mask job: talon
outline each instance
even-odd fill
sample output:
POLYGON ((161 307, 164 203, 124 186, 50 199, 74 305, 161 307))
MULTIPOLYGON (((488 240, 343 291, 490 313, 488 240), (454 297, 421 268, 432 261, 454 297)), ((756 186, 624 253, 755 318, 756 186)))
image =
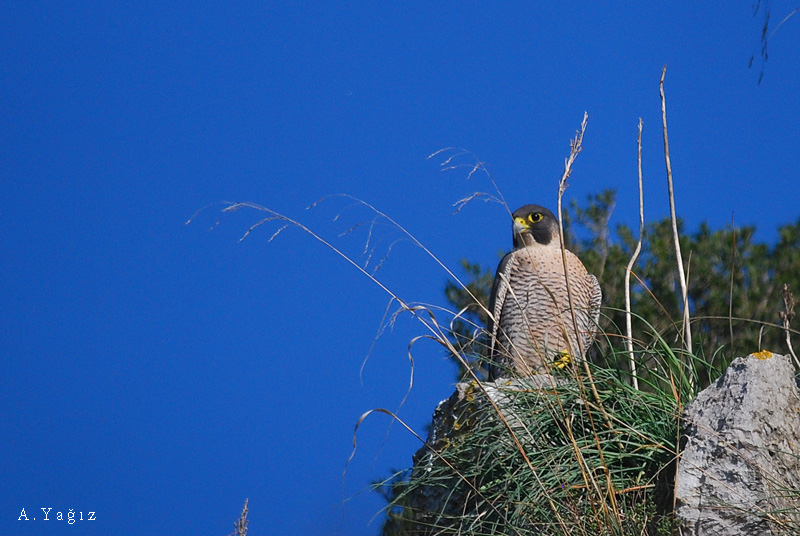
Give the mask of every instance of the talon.
POLYGON ((561 352, 559 357, 558 357, 553 361, 553 365, 555 368, 560 370, 566 367, 571 361, 571 355, 567 352, 561 352))

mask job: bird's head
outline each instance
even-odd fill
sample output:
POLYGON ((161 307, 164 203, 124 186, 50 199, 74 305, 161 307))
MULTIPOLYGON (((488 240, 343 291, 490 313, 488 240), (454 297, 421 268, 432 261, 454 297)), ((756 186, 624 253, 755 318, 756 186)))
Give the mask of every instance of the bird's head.
POLYGON ((516 210, 512 215, 513 221, 513 243, 515 249, 535 245, 550 245, 558 243, 559 229, 557 220, 551 211, 539 205, 526 205, 516 210))

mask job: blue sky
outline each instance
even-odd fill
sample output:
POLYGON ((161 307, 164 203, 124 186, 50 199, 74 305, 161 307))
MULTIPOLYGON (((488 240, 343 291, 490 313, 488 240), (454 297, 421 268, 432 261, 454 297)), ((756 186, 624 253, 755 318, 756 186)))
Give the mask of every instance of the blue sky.
MULTIPOLYGON (((251 535, 378 534, 382 499, 365 490, 370 483, 408 465, 420 442, 382 414, 369 417, 358 431, 359 447, 343 478, 357 418, 371 408, 397 408, 409 385, 408 344, 425 329, 406 315, 373 343, 390 300, 378 286, 308 235, 290 228, 268 243, 278 226, 264 225, 242 242, 238 240, 261 215, 251 211, 221 215, 222 201, 252 201, 297 218, 363 266, 367 227, 338 236, 372 214, 338 197, 304 209, 326 194, 349 194, 367 201, 399 222, 450 268, 466 257, 493 267, 510 242, 508 215, 498 204, 475 202, 453 215, 454 201, 492 186, 479 174, 467 180, 467 167, 441 172, 444 156, 426 157, 444 147, 464 147, 485 162, 512 209, 531 201, 553 207, 568 142, 587 110, 590 122, 566 199, 580 199, 609 187, 621 191, 612 224, 637 222, 636 125, 644 118, 645 217, 651 221, 668 215, 657 81, 664 63, 677 210, 692 230, 704 219, 714 226, 757 224, 760 240, 775 240, 777 226, 800 217, 800 45, 800 18, 792 18, 771 38, 763 82, 758 85, 761 14, 753 15, 751 2, 556 3, 534 6, 471 2, 343 3, 61 3, 6 3, 0 22, 0 156, 2 180, 0 251, 0 532, 4 534, 229 534, 245 498, 250 498, 251 535), (72 526, 51 518, 70 509, 98 517, 72 526), (32 521, 17 521, 23 507, 32 521), (44 522, 41 508, 54 509, 44 522)), ((445 272, 409 241, 400 241, 376 276, 408 302, 444 305, 445 272)), ((399 415, 422 432, 436 404, 453 390, 453 369, 436 343, 414 343, 414 386, 399 415)), ((381 223, 370 238, 379 259, 401 235, 381 223)), ((772 1, 772 21, 777 22, 795 7, 792 2, 772 1)))

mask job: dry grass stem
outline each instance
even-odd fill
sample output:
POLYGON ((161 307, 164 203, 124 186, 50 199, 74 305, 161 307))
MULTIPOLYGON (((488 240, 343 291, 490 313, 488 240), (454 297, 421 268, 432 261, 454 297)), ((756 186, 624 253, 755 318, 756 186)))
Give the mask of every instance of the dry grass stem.
POLYGON ((771 39, 774 35, 786 21, 800 11, 800 7, 797 7, 782 19, 776 27, 772 31, 767 39, 767 40, 771 39))
MULTIPOLYGON (((574 139, 570 140, 570 154, 565 160, 564 172, 559 182, 557 209, 557 214, 559 225, 559 235, 562 254, 562 259, 566 283, 569 306, 572 313, 573 326, 576 334, 579 333, 573 302, 570 281, 566 275, 568 272, 564 235, 562 205, 563 194, 568 186, 568 180, 572 170, 572 166, 577 156, 582 150, 582 142, 588 120, 588 113, 585 111, 580 128, 577 132, 574 139)), ((579 350, 579 355, 584 358, 585 350, 582 346, 579 350)), ((583 344, 578 336, 578 345, 583 344)))
POLYGON ((639 236, 636 247, 626 269, 625 278, 625 302, 626 324, 626 348, 628 351, 633 386, 637 391, 639 388, 635 358, 633 348, 632 319, 631 311, 630 278, 633 267, 641 251, 644 232, 643 182, 642 179, 642 134, 643 122, 640 117, 638 125, 638 134, 637 138, 638 152, 638 180, 639 202, 639 236))
MULTIPOLYGON (((559 235, 568 301, 573 323, 574 333, 579 333, 578 325, 574 307, 572 291, 569 277, 565 276, 568 272, 563 222, 562 203, 563 194, 568 186, 568 180, 572 171, 572 166, 577 156, 582 150, 582 142, 588 120, 588 113, 585 111, 580 128, 577 132, 575 138, 570 141, 570 154, 565 160, 564 172, 559 182, 557 205, 557 217, 559 225, 559 235)), ((578 351, 579 356, 584 359, 586 349, 582 347, 582 342, 579 336, 577 340, 579 346, 578 351)), ((583 361, 591 383, 591 372, 585 359, 583 361)), ((599 397, 595 391, 595 398, 599 401, 599 397)), ((573 354, 575 349, 571 349, 573 354)))
POLYGON ((246 536, 248 529, 249 521, 247 518, 249 512, 248 503, 249 499, 245 499, 243 509, 238 520, 234 524, 235 531, 232 534, 235 536, 246 536))
POLYGON ((734 336, 733 321, 733 305, 734 283, 735 266, 736 256, 736 229, 734 223, 733 213, 732 215, 731 221, 732 243, 732 251, 730 275, 729 304, 729 332, 731 349, 733 349, 734 336))
POLYGON ((668 183, 668 191, 670 207, 670 217, 672 225, 673 237, 677 263, 679 281, 681 289, 683 308, 683 331, 685 348, 688 354, 692 354, 692 337, 689 311, 687 279, 685 274, 680 245, 677 224, 677 219, 674 199, 673 180, 669 148, 667 125, 666 102, 664 90, 664 82, 666 71, 666 64, 662 70, 659 87, 661 99, 662 118, 665 160, 668 183))
MULTIPOLYGON (((360 272, 389 295, 391 299, 399 304, 399 310, 394 316, 402 312, 408 312, 428 330, 430 334, 416 337, 410 345, 423 338, 433 340, 445 348, 447 352, 457 360, 475 382, 477 387, 490 401, 492 407, 506 428, 509 435, 531 473, 538 480, 537 470, 531 462, 526 453, 521 440, 511 426, 496 403, 489 396, 481 380, 463 356, 453 344, 429 307, 416 305, 401 298, 375 276, 330 242, 300 222, 266 207, 252 203, 228 203, 222 212, 234 212, 244 208, 255 209, 268 215, 249 227, 239 241, 246 239, 254 230, 267 223, 278 222, 281 226, 278 231, 270 237, 270 241, 286 228, 290 226, 298 228, 318 241, 360 272)), ((348 195, 341 195, 371 209, 377 216, 385 219, 407 236, 409 240, 419 247, 438 263, 463 289, 468 289, 434 254, 397 222, 368 203, 348 195)), ((367 412, 363 415, 356 426, 356 431, 363 420, 375 412, 384 413, 392 417, 417 436, 407 425, 398 419, 396 412, 380 409, 367 412)), ((345 468, 345 472, 355 453, 355 436, 353 450, 345 468)), ((413 367, 410 383, 413 386, 413 367)), ((409 358, 413 364, 413 359, 409 353, 409 358)))
POLYGON ((790 325, 795 315, 794 308, 797 302, 789 288, 788 284, 784 284, 782 290, 782 295, 784 303, 784 310, 779 314, 782 320, 786 343, 789 350, 795 362, 796 366, 800 369, 800 362, 793 349, 790 336, 791 331, 790 325))
MULTIPOLYGON (((361 415, 356 424, 352 435, 353 448, 346 464, 345 471, 355 455, 357 448, 357 432, 362 423, 371 415, 375 413, 384 414, 392 418, 392 422, 396 421, 415 437, 424 445, 428 447, 433 456, 443 463, 466 484, 468 485, 477 496, 483 497, 482 492, 448 460, 439 452, 430 445, 409 425, 404 421, 395 413, 384 408, 377 408, 368 411, 361 415)), ((501 517, 505 517, 505 514, 496 508, 489 502, 490 507, 501 517)), ((502 418, 502 412, 495 406, 500 417, 502 418)), ((516 533, 522 535, 513 526, 516 533)))
MULTIPOLYGON (((569 277, 565 275, 569 273, 567 266, 566 248, 564 238, 562 206, 562 199, 568 185, 568 180, 572 171, 572 166, 577 156, 582 150, 582 142, 588 120, 588 113, 585 112, 579 129, 576 134, 575 138, 570 141, 570 154, 565 160, 564 172, 559 182, 557 210, 559 226, 559 235, 568 301, 572 319, 574 333, 579 334, 579 329, 573 299, 572 290, 569 277)), ((587 377, 592 394, 604 417, 606 426, 609 430, 613 430, 610 416, 604 407, 593 377, 586 355, 587 348, 583 348, 581 339, 577 336, 578 349, 587 377)), ((599 435, 595 431, 600 460, 607 476, 608 472, 603 459, 603 450, 599 443, 599 435)), ((594 429, 594 422, 591 411, 586 411, 593 429, 594 429)), ((619 514, 614 507, 614 518, 619 520, 619 514)), ((583 385, 576 373, 579 385, 583 390, 583 385)), ((602 507, 608 506, 604 502, 602 507)), ((575 349, 570 349, 573 354, 575 349)))
POLYGON ((466 166, 470 169, 466 178, 468 180, 475 174, 480 171, 484 173, 492 185, 496 195, 489 194, 484 192, 475 192, 468 196, 457 201, 454 205, 457 213, 468 203, 474 199, 483 197, 484 201, 491 201, 496 202, 502 205, 510 215, 511 213, 503 195, 493 176, 487 168, 484 162, 479 159, 475 154, 468 150, 462 148, 452 147, 448 147, 439 150, 431 154, 426 158, 431 159, 445 153, 451 153, 440 165, 442 171, 447 171, 466 166), (459 159, 464 156, 468 156, 474 161, 470 164, 463 164, 459 163, 459 159))

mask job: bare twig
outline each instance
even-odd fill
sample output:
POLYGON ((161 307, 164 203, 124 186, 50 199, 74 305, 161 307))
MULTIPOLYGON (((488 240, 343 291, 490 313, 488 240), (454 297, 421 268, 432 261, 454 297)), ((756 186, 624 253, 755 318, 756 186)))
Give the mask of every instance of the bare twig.
POLYGON ((638 135, 637 139, 638 151, 638 177, 639 199, 639 236, 637 244, 633 254, 627 266, 625 277, 625 302, 626 324, 626 347, 628 351, 633 385, 634 389, 639 390, 635 358, 634 359, 631 311, 630 280, 632 269, 641 251, 643 238, 644 228, 643 190, 642 177, 642 134, 643 122, 640 117, 638 127, 638 135))
POLYGON ((683 308, 683 330, 685 350, 692 355, 692 337, 689 310, 687 280, 684 269, 680 246, 674 197, 673 182, 668 139, 666 107, 666 103, 664 89, 664 82, 666 71, 666 64, 662 70, 659 87, 660 88, 664 146, 666 167, 668 183, 668 191, 670 206, 670 217, 672 225, 674 246, 675 248, 679 278, 681 289, 683 308))

